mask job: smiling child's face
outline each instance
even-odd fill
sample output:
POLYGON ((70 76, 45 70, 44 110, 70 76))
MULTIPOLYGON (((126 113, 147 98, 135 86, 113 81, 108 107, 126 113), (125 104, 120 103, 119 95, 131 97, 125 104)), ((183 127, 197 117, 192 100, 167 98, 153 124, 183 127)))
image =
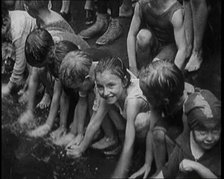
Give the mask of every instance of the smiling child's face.
POLYGON ((125 88, 124 86, 125 86, 122 81, 119 77, 111 73, 112 72, 107 70, 102 73, 97 73, 96 76, 96 83, 98 90, 99 93, 101 97, 105 99, 108 104, 113 104, 117 102, 121 97, 123 93, 125 88))
POLYGON ((217 144, 220 138, 221 133, 221 129, 220 126, 215 126, 212 124, 210 124, 210 125, 205 128, 207 129, 201 129, 193 130, 193 136, 196 143, 204 150, 208 150, 210 149, 217 144))

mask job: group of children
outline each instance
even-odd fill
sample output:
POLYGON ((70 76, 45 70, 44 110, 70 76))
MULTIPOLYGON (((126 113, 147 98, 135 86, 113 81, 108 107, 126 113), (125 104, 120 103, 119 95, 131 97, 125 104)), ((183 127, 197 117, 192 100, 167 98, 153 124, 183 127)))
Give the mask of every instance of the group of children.
POLYGON ((187 54, 186 46, 187 42, 184 27, 184 18, 183 7, 177 0, 140 0, 136 5, 128 36, 127 43, 130 70, 126 68, 122 59, 113 55, 107 49, 101 50, 91 47, 74 32, 70 25, 57 13, 49 9, 48 1, 24 0, 24 7, 26 11, 3 11, 2 16, 3 21, 2 34, 7 40, 17 44, 15 65, 9 83, 2 88, 2 97, 10 94, 13 87, 22 84, 11 79, 22 80, 26 66, 29 72, 28 78, 23 84, 27 89, 23 88, 22 99, 28 102, 26 111, 20 117, 18 122, 22 125, 34 121, 35 97, 41 83, 44 87, 44 94, 39 106, 50 105, 49 114, 44 124, 35 129, 27 132, 30 137, 43 137, 50 133, 53 143, 65 147, 67 156, 74 158, 81 157, 89 147, 102 150, 107 154, 113 152, 118 153, 122 147, 119 159, 111 178, 123 178, 127 177, 134 178, 140 177, 147 178, 152 168, 153 160, 155 161, 156 171, 151 178, 216 178, 221 177, 221 154, 220 149, 221 125, 221 103, 210 91, 197 88, 186 82, 182 72, 187 54), (132 174, 130 172, 133 157, 135 153, 134 147, 137 142, 145 147, 145 163, 139 170, 132 174), (53 127, 57 120, 59 115, 59 127, 53 132, 53 127), (17 73, 16 66, 22 63, 21 73, 17 73), (143 51, 147 53, 147 62, 145 61, 143 51), (145 28, 142 28, 141 20, 145 22, 145 28), (15 19, 21 14, 20 20, 15 19), (125 137, 121 139, 120 133, 125 137), (153 19, 156 14, 157 20, 153 19), (25 28, 18 31, 18 28, 25 28), (15 13, 15 18, 11 17, 15 13), (15 74, 20 77, 15 78, 15 74))

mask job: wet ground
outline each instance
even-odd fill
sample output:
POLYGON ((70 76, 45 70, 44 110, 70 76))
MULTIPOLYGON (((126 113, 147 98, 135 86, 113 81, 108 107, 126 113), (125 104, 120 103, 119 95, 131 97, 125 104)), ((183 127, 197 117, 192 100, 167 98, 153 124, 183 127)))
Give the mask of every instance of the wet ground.
MULTIPOLYGON (((17 96, 12 96, 2 100, 2 178, 7 179, 68 179, 73 178, 77 179, 92 178, 109 178, 114 169, 118 156, 105 156, 102 152, 89 149, 84 156, 75 160, 66 157, 64 149, 56 146, 51 143, 48 136, 42 139, 35 139, 27 137, 25 133, 27 130, 43 123, 46 119, 47 111, 41 112, 36 110, 36 123, 32 126, 28 126, 22 127, 18 125, 17 120, 19 115, 25 110, 25 106, 19 104, 17 100, 17 96)), ((199 87, 211 90, 218 98, 221 98, 221 45, 219 42, 220 26, 218 15, 212 15, 209 20, 209 27, 205 34, 204 47, 204 61, 200 70, 196 73, 186 74, 187 81, 188 81, 199 87)), ((105 47, 97 47, 100 48, 108 48, 115 54, 123 59, 126 65, 128 63, 127 58, 126 39, 131 19, 123 18, 121 20, 124 32, 121 38, 117 40, 112 44, 105 47)), ((71 7, 72 17, 71 25, 77 33, 86 27, 84 24, 84 12, 82 12, 84 1, 72 1, 71 7)), ((140 167, 144 160, 144 153, 143 149, 136 152, 133 160, 132 171, 133 171, 140 167)), ((59 12, 60 5, 60 1, 53 1, 53 9, 59 12)), ((88 41, 91 46, 95 46, 97 37, 88 41)), ((2 83, 3 83, 6 78, 4 78, 2 83)))

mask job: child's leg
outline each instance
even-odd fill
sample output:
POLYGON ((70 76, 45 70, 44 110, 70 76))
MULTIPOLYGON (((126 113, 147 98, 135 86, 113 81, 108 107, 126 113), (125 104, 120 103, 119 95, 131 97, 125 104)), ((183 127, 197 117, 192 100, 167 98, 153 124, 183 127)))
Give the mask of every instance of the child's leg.
POLYGON ((152 113, 148 112, 143 112, 145 113, 139 113, 136 117, 135 122, 135 126, 136 134, 137 138, 145 140, 147 134, 149 130, 150 124, 150 114, 152 113))
POLYGON ((101 150, 108 148, 112 146, 113 146, 118 143, 117 133, 114 131, 116 130, 113 123, 110 118, 109 115, 106 115, 102 123, 102 128, 104 132, 104 137, 92 145, 92 149, 93 148, 101 150))
POLYGON ((86 0, 85 4, 84 9, 86 13, 86 18, 85 16, 86 20, 84 21, 86 21, 86 25, 89 25, 94 23, 96 17, 95 13, 94 0, 86 0))
POLYGON ((186 37, 187 45, 187 57, 190 57, 192 49, 193 43, 193 21, 192 14, 191 5, 189 0, 184 0, 183 3, 185 15, 184 18, 184 25, 186 37))
POLYGON ((136 39, 136 56, 137 66, 138 70, 140 70, 142 66, 143 67, 150 63, 152 61, 151 52, 151 48, 153 41, 153 39, 151 31, 147 29, 141 29, 138 33, 136 39))
POLYGON ((52 93, 53 93, 53 88, 54 80, 53 80, 51 75, 48 73, 50 72, 44 71, 41 76, 40 79, 43 84, 45 87, 45 91, 43 96, 40 102, 38 103, 36 107, 42 109, 44 109, 50 106, 52 93))
POLYGON ((153 150, 156 166, 156 173, 159 172, 166 162, 167 150, 166 148, 165 137, 166 130, 164 128, 160 127, 155 127, 152 134, 153 134, 153 150))
POLYGON ((208 9, 207 5, 206 0, 192 0, 190 1, 191 5, 193 18, 193 22, 194 40, 193 45, 192 54, 188 63, 185 69, 189 71, 194 71, 199 69, 203 60, 202 57, 202 44, 204 33, 206 26, 208 14, 208 9))
POLYGON ((70 0, 62 0, 62 6, 60 12, 61 13, 68 13, 69 12, 70 4, 70 0))
POLYGON ((86 0, 85 3, 84 9, 87 10, 92 10, 93 12, 94 8, 94 0, 86 0))

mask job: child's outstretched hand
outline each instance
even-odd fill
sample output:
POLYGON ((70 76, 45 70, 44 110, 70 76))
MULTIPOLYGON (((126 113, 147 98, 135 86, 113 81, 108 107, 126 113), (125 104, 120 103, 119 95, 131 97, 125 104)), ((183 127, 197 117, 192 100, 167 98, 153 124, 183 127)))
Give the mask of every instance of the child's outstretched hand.
POLYGON ((67 150, 66 154, 70 157, 76 159, 74 158, 78 158, 82 156, 83 151, 81 147, 77 145, 74 145, 68 148, 65 149, 67 150))
POLYGON ((185 159, 183 159, 179 165, 179 167, 180 171, 185 172, 190 172, 194 170, 194 165, 195 167, 196 162, 191 160, 185 159))
POLYGON ((25 124, 32 121, 34 118, 33 112, 30 110, 25 111, 19 118, 18 121, 20 124, 25 124))
POLYGON ((65 149, 70 148, 74 145, 79 145, 81 142, 84 136, 82 135, 84 134, 79 134, 75 137, 76 138, 72 140, 66 147, 67 148, 65 149))
POLYGON ((136 178, 142 175, 144 175, 143 178, 143 179, 147 178, 148 175, 151 169, 151 167, 149 165, 145 164, 140 168, 140 169, 129 177, 131 179, 132 178, 136 178))
POLYGON ((66 134, 66 128, 64 126, 60 126, 57 130, 53 131, 50 135, 52 139, 53 140, 57 140, 66 134))
POLYGON ((28 134, 27 132, 28 136, 36 138, 38 137, 42 137, 48 134, 51 129, 51 127, 46 123, 33 130, 28 132, 28 134))

